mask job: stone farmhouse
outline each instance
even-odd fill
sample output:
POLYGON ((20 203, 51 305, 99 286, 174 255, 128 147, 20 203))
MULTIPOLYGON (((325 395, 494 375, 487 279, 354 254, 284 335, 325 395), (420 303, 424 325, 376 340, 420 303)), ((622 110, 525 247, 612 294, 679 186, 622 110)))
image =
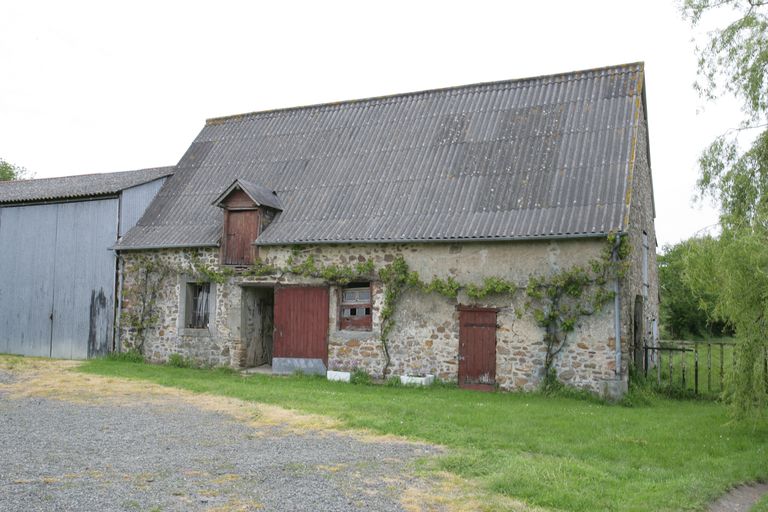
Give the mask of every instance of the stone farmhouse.
POLYGON ((533 390, 542 380, 547 352, 543 323, 527 308, 526 287, 533 275, 544 278, 603 257, 609 244, 627 244, 626 271, 602 284, 614 293, 595 310, 578 316, 562 350, 553 355, 552 368, 562 382, 617 397, 626 389, 629 364, 640 364, 641 346, 655 342, 658 308, 653 195, 642 62, 576 72, 209 119, 139 221, 114 247, 119 254, 117 350, 140 346, 148 359, 161 362, 176 353, 204 364, 240 368, 266 366, 276 373, 363 369, 375 377, 430 374, 466 387, 533 390), (450 291, 414 285, 395 288, 391 278, 395 262, 424 283, 439 283, 450 291), (497 294, 486 286, 498 280, 520 286, 497 294))

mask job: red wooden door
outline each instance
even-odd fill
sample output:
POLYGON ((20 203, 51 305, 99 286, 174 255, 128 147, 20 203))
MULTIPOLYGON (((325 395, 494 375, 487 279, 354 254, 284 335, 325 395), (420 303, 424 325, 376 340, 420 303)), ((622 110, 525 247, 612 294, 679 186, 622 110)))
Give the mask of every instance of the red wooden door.
POLYGON ((274 322, 275 333, 273 351, 273 357, 294 358, 321 359, 327 366, 327 356, 328 352, 327 339, 329 320, 329 290, 324 287, 286 287, 275 289, 274 322))
POLYGON ((460 326, 459 337, 459 385, 465 388, 485 390, 495 389, 496 350, 496 310, 483 308, 460 308, 459 313, 460 326))
POLYGON ((232 210, 227 212, 226 227, 226 239, 224 242, 225 253, 224 264, 231 265, 245 265, 253 263, 253 248, 252 244, 258 235, 259 212, 256 210, 232 210))

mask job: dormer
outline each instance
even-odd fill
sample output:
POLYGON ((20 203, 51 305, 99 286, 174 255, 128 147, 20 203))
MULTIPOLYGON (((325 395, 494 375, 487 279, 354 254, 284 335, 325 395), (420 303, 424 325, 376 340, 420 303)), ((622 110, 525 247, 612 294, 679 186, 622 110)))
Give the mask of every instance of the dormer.
POLYGON ((282 211, 282 205, 275 191, 237 178, 212 204, 223 209, 224 213, 223 231, 221 241, 220 261, 224 265, 243 266, 252 264, 256 256, 256 249, 254 242, 271 221, 277 212, 282 211))

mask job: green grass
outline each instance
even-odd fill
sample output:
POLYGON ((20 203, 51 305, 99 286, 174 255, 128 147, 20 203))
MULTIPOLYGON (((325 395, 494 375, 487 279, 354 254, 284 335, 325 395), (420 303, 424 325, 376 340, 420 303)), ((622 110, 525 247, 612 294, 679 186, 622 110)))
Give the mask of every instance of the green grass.
POLYGON ((768 423, 748 425, 730 423, 725 406, 713 401, 674 401, 651 397, 649 405, 630 408, 577 399, 513 393, 483 393, 442 386, 420 388, 350 385, 307 376, 284 378, 256 375, 247 377, 215 370, 195 370, 93 359, 80 367, 82 372, 146 380, 159 384, 271 404, 337 418, 350 428, 364 428, 445 445, 450 451, 427 465, 475 480, 487 490, 549 508, 580 511, 609 510, 680 510, 703 509, 707 503, 735 484, 768 478, 768 423))
POLYGON ((750 512, 768 512, 768 495, 761 498, 750 510, 750 512))

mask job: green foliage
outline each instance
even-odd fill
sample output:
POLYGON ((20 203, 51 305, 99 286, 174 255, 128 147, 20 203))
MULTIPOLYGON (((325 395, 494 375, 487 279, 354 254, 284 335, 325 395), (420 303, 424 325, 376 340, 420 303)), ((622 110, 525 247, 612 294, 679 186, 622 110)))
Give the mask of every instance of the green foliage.
POLYGON ((435 277, 430 283, 422 285, 422 289, 427 292, 439 294, 447 298, 455 299, 457 296, 461 286, 453 277, 449 277, 445 280, 435 277))
POLYGON ((208 265, 201 260, 198 251, 192 251, 189 256, 189 266, 175 270, 180 274, 189 274, 195 277, 200 283, 209 282, 220 284, 224 283, 235 274, 233 269, 225 266, 217 267, 213 267, 208 265))
POLYGON ((661 324, 666 336, 672 339, 688 339, 694 337, 707 337, 731 335, 732 331, 726 323, 713 317, 712 310, 719 294, 719 289, 713 288, 706 290, 700 286, 695 289, 690 286, 688 280, 689 266, 708 265, 714 261, 715 255, 710 253, 714 247, 708 239, 692 238, 673 245, 664 246, 661 254, 657 256, 661 299, 660 310, 661 324), (693 258, 701 258, 702 262, 694 262, 693 258))
POLYGON ((374 384, 371 375, 365 370, 359 368, 355 368, 351 373, 350 378, 350 383, 358 385, 369 385, 374 384))
POLYGON ((484 279, 482 286, 477 286, 473 284, 468 285, 466 289, 467 295, 472 298, 477 300, 482 299, 489 295, 494 295, 513 294, 519 289, 516 283, 497 277, 488 277, 484 279))
POLYGON ((473 482, 471 491, 482 501, 471 509, 506 510, 516 507, 570 511, 705 510, 712 500, 738 483, 768 479, 768 426, 729 423, 727 409, 720 403, 709 401, 671 401, 649 394, 647 402, 625 407, 538 393, 483 393, 440 386, 420 387, 348 386, 313 378, 225 375, 216 371, 175 369, 152 365, 128 365, 93 359, 78 367, 79 371, 148 381, 201 393, 231 397, 331 417, 346 427, 399 436, 447 447, 438 457, 426 457, 424 471, 447 471, 473 482))
POLYGON ((33 177, 26 168, 12 164, 0 158, 0 181, 6 181, 28 179, 33 177))
POLYGON ((132 286, 126 286, 123 291, 123 298, 128 308, 122 309, 121 320, 134 334, 132 349, 143 355, 147 332, 158 322, 157 301, 163 282, 173 271, 171 267, 153 255, 139 255, 134 258, 126 272, 135 275, 136 279, 132 286))
POLYGON ((104 357, 110 361, 115 361, 131 363, 144 363, 145 361, 144 356, 137 350, 132 348, 126 351, 120 352, 111 352, 104 357))
POLYGON ((401 380, 399 376, 390 376, 390 377, 386 379, 385 384, 386 387, 403 387, 402 381, 401 380))
POLYGON ((725 26, 709 32, 705 44, 697 49, 699 58, 699 80, 696 85, 703 98, 711 100, 723 94, 732 95, 742 103, 744 118, 740 126, 727 131, 713 141, 700 157, 699 189, 702 195, 710 195, 720 203, 722 236, 707 242, 707 248, 711 249, 712 261, 695 260, 687 279, 692 289, 705 293, 714 292, 713 315, 734 327, 738 341, 736 373, 733 377, 734 390, 730 397, 737 417, 760 415, 768 404, 768 386, 758 376, 757 368, 768 344, 768 277, 768 141, 768 3, 756 0, 685 0, 682 12, 695 28, 706 17, 724 14, 734 20, 725 26), (745 132, 753 134, 759 130, 753 141, 743 144, 738 137, 745 132))
POLYGON ((274 275, 279 273, 279 269, 272 265, 268 264, 257 258, 254 262, 243 274, 244 276, 249 277, 258 277, 265 276, 274 275))
POLYGON ((192 358, 185 357, 178 353, 174 353, 169 356, 166 365, 177 368, 196 368, 197 366, 192 358))
MULTIPOLYGON (((604 305, 614 298, 615 292, 606 288, 610 279, 614 279, 624 275, 627 263, 623 260, 629 253, 629 243, 623 238, 617 238, 612 234, 609 238, 602 256, 593 260, 585 267, 576 266, 546 276, 531 276, 525 288, 527 298, 525 306, 540 327, 545 329, 544 339, 546 350, 544 365, 545 377, 542 382, 542 389, 546 391, 553 386, 552 380, 556 380, 552 366, 556 357, 566 345, 568 334, 574 331, 581 317, 588 316, 600 311, 604 305)), ((506 286, 502 282, 498 287, 506 286)))

